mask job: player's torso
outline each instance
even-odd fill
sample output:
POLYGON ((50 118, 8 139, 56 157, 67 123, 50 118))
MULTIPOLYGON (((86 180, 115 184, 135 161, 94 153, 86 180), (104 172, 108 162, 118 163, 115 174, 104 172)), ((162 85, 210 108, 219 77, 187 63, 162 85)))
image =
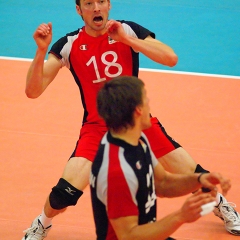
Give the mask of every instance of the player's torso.
POLYGON ((91 195, 92 195, 95 220, 98 236, 115 236, 113 230, 109 224, 106 208, 108 208, 108 214, 112 215, 114 212, 115 217, 126 216, 134 212, 139 214, 139 224, 143 224, 155 221, 156 219, 156 199, 153 175, 153 167, 150 152, 145 142, 141 141, 141 145, 134 147, 132 147, 124 142, 119 149, 110 139, 110 142, 106 141, 107 138, 105 134, 92 166, 90 186, 91 186, 91 195), (117 198, 118 204, 116 205, 116 199, 111 197, 120 191, 123 197, 117 198), (121 189, 115 186, 119 185, 116 181, 127 184, 121 184, 121 189), (132 196, 133 205, 130 201, 131 197, 132 196), (130 191, 130 195, 125 193, 130 191), (127 195, 130 199, 125 199, 127 195), (97 217, 101 215, 101 219, 97 217))
POLYGON ((99 120, 96 107, 96 97, 98 91, 105 82, 115 77, 122 75, 132 75, 133 70, 132 51, 130 47, 119 42, 116 42, 108 37, 108 35, 106 34, 96 38, 88 35, 84 31, 80 31, 78 38, 73 42, 72 47, 69 58, 71 69, 76 81, 80 88, 81 93, 84 107, 87 112, 87 122, 94 122, 99 120))
MULTIPOLYGON (((92 167, 93 175, 97 180, 100 168, 105 170, 101 172, 101 177, 104 175, 106 187, 109 188, 111 184, 115 184, 110 181, 113 171, 115 176, 119 176, 125 175, 124 179, 117 178, 121 181, 121 180, 127 183, 123 189, 123 185, 121 191, 131 191, 131 196, 135 196, 133 201, 138 203, 134 206, 138 208, 139 216, 139 224, 142 224, 154 221, 156 220, 156 198, 154 182, 154 175, 151 155, 146 143, 141 140, 138 146, 134 146, 126 145, 120 148, 113 144, 109 143, 101 145, 99 150, 97 154, 92 167), (116 160, 117 157, 120 160, 116 160), (116 164, 117 161, 120 164, 116 164)), ((111 201, 108 201, 108 204, 111 204, 111 201)), ((96 196, 100 196, 98 193, 96 196)), ((125 214, 128 215, 127 211, 125 214)))

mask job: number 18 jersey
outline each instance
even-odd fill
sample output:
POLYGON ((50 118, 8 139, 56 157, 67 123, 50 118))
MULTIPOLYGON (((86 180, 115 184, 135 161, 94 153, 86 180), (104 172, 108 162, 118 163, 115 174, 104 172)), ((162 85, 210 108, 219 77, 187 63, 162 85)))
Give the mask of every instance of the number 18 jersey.
MULTIPOLYGON (((82 102, 84 110, 83 124, 94 123, 102 125, 105 125, 104 121, 99 117, 97 110, 96 101, 98 91, 104 83, 104 82, 121 75, 138 76, 139 66, 139 54, 130 47, 122 43, 115 41, 109 37, 107 33, 98 37, 93 37, 88 35, 84 27, 76 31, 70 33, 58 40, 49 51, 62 61, 62 66, 69 68, 80 90, 82 102)), ((140 39, 144 39, 149 35, 155 37, 154 33, 151 32, 145 28, 133 22, 127 21, 120 21, 127 34, 140 39)))

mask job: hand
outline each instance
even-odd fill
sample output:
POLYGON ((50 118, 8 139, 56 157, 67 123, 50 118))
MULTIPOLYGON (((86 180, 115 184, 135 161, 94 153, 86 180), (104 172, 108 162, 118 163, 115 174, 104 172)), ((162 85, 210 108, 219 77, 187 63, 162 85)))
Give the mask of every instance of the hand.
POLYGON ((200 182, 204 188, 208 188, 213 191, 216 192, 216 185, 219 184, 222 190, 222 194, 225 196, 231 187, 231 183, 229 179, 224 178, 220 173, 205 173, 207 174, 202 174, 199 179, 200 182))
POLYGON ((202 205, 212 202, 216 200, 215 197, 212 196, 211 193, 203 193, 200 188, 197 192, 196 192, 186 200, 182 207, 180 211, 182 221, 186 223, 186 222, 190 223, 195 221, 201 217, 201 213, 203 209, 202 210, 202 205))
POLYGON ((52 24, 50 23, 46 24, 44 23, 40 25, 39 25, 35 32, 34 31, 33 37, 39 49, 43 50, 47 50, 50 43, 51 43, 52 39, 52 24))
POLYGON ((113 20, 109 20, 106 25, 107 32, 110 37, 114 40, 116 41, 123 42, 124 40, 127 36, 127 35, 123 28, 121 23, 117 21, 113 20))

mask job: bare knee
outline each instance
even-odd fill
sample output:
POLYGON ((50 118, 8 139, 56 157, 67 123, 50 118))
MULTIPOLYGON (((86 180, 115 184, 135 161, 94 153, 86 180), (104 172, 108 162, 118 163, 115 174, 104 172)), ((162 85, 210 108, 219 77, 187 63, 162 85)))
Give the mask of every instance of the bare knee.
POLYGON ((92 162, 84 158, 80 157, 72 157, 67 163, 64 170, 62 177, 64 179, 70 183, 76 188, 83 191, 88 184, 89 182, 89 177, 92 164, 92 162))

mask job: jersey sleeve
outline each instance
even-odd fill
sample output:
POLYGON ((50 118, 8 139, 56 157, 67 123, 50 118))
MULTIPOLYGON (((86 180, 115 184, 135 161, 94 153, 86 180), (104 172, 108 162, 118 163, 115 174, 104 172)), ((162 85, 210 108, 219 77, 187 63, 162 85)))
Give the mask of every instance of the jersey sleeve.
POLYGON ((78 38, 79 30, 72 32, 61 38, 53 44, 49 52, 50 53, 54 55, 62 62, 62 66, 67 66, 65 67, 70 68, 69 56, 71 51, 72 46, 74 41, 78 38))
POLYGON ((146 28, 136 23, 131 21, 126 21, 122 20, 120 21, 122 24, 124 29, 129 35, 134 36, 140 39, 144 39, 148 36, 150 35, 151 37, 155 38, 155 33, 152 32, 146 28))

